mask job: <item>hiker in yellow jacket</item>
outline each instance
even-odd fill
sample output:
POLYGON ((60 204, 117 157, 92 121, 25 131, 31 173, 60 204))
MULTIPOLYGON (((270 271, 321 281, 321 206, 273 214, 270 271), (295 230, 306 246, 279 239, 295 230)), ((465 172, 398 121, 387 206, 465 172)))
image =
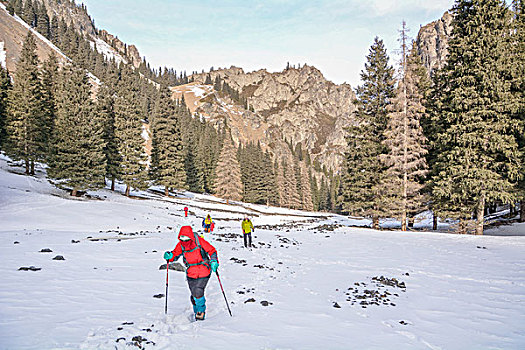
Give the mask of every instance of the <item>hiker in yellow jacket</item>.
POLYGON ((251 233, 254 232, 254 228, 253 224, 249 218, 245 217, 241 224, 243 232, 244 240, 244 246, 247 247, 252 247, 252 242, 251 233))

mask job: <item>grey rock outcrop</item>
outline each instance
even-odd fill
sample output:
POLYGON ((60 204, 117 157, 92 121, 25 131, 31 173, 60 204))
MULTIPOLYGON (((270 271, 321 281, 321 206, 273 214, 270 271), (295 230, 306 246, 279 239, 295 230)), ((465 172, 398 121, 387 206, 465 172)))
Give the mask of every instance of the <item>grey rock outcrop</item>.
POLYGON ((197 74, 192 76, 197 83, 203 84, 209 74, 213 82, 218 76, 247 99, 249 106, 253 107, 253 113, 237 105, 226 96, 209 95, 203 99, 204 103, 194 107, 193 112, 199 113, 216 123, 229 123, 235 143, 261 142, 262 146, 269 149, 278 157, 288 156, 289 151, 284 139, 295 146, 300 143, 303 150, 308 151, 313 160, 335 171, 339 169, 342 158, 342 153, 346 144, 344 127, 353 120, 352 113, 355 109, 353 102, 355 95, 350 85, 346 84, 337 85, 325 79, 319 70, 313 66, 305 65, 300 68, 290 68, 272 74, 264 69, 247 73, 237 67, 215 70, 209 73, 197 74))
POLYGON ((430 75, 431 75, 434 70, 442 68, 445 63, 448 52, 448 43, 451 37, 453 16, 447 10, 441 18, 422 27, 419 31, 416 42, 419 54, 421 57, 423 63, 430 75))

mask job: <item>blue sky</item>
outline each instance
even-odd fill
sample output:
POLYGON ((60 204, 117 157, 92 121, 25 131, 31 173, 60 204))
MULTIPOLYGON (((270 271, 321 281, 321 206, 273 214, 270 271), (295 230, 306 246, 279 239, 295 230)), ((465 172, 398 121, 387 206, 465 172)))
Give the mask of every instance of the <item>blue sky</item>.
POLYGON ((359 83, 359 73, 363 69, 366 56, 375 36, 383 38, 394 65, 398 33, 403 18, 407 23, 411 37, 415 38, 420 26, 437 19, 454 4, 453 0, 253 0, 83 0, 98 28, 107 30, 129 44, 135 44, 153 67, 166 66, 189 72, 234 65, 249 71, 265 68, 271 71, 281 71, 287 63, 315 65, 328 79, 338 83, 348 82, 355 88, 359 83))

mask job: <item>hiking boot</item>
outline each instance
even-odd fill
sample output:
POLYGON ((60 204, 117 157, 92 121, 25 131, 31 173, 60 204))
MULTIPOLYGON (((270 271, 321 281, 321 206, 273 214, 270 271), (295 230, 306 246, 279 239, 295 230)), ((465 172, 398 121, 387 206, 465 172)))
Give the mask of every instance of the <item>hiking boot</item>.
POLYGON ((199 312, 195 314, 195 317, 198 322, 200 320, 201 321, 205 319, 205 312, 199 312))

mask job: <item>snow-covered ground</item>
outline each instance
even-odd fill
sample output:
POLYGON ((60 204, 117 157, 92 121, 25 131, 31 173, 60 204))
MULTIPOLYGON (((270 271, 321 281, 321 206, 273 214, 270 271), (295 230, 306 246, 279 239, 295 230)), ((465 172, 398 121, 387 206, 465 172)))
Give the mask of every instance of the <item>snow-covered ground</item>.
MULTIPOLYGON (((92 198, 71 198, 45 181, 41 168, 35 178, 18 174, 23 170, 7 165, 5 157, 0 157, 0 349, 132 349, 139 345, 147 349, 508 349, 525 349, 525 236, 461 236, 444 233, 381 231, 346 226, 367 221, 316 213, 307 213, 241 203, 228 205, 213 197, 188 193, 169 199, 151 192, 134 192, 135 200, 107 190, 88 193, 92 198), (153 297, 165 293, 166 271, 160 269, 163 252, 174 247, 179 226, 190 224, 196 230, 207 212, 216 220, 216 231, 205 236, 219 251, 219 271, 233 315, 229 316, 216 276, 212 277, 206 290, 207 320, 193 323, 188 291, 183 272, 169 271, 168 314, 164 314, 165 297, 153 297), (256 227, 254 243, 257 248, 249 250, 242 248, 240 220, 246 213, 251 217, 256 227), (183 206, 189 206, 191 216, 184 218, 183 206), (18 270, 32 265, 40 271, 18 270), (66 260, 52 260, 60 254, 66 260)), ((513 225, 517 233, 524 225, 513 225)))

